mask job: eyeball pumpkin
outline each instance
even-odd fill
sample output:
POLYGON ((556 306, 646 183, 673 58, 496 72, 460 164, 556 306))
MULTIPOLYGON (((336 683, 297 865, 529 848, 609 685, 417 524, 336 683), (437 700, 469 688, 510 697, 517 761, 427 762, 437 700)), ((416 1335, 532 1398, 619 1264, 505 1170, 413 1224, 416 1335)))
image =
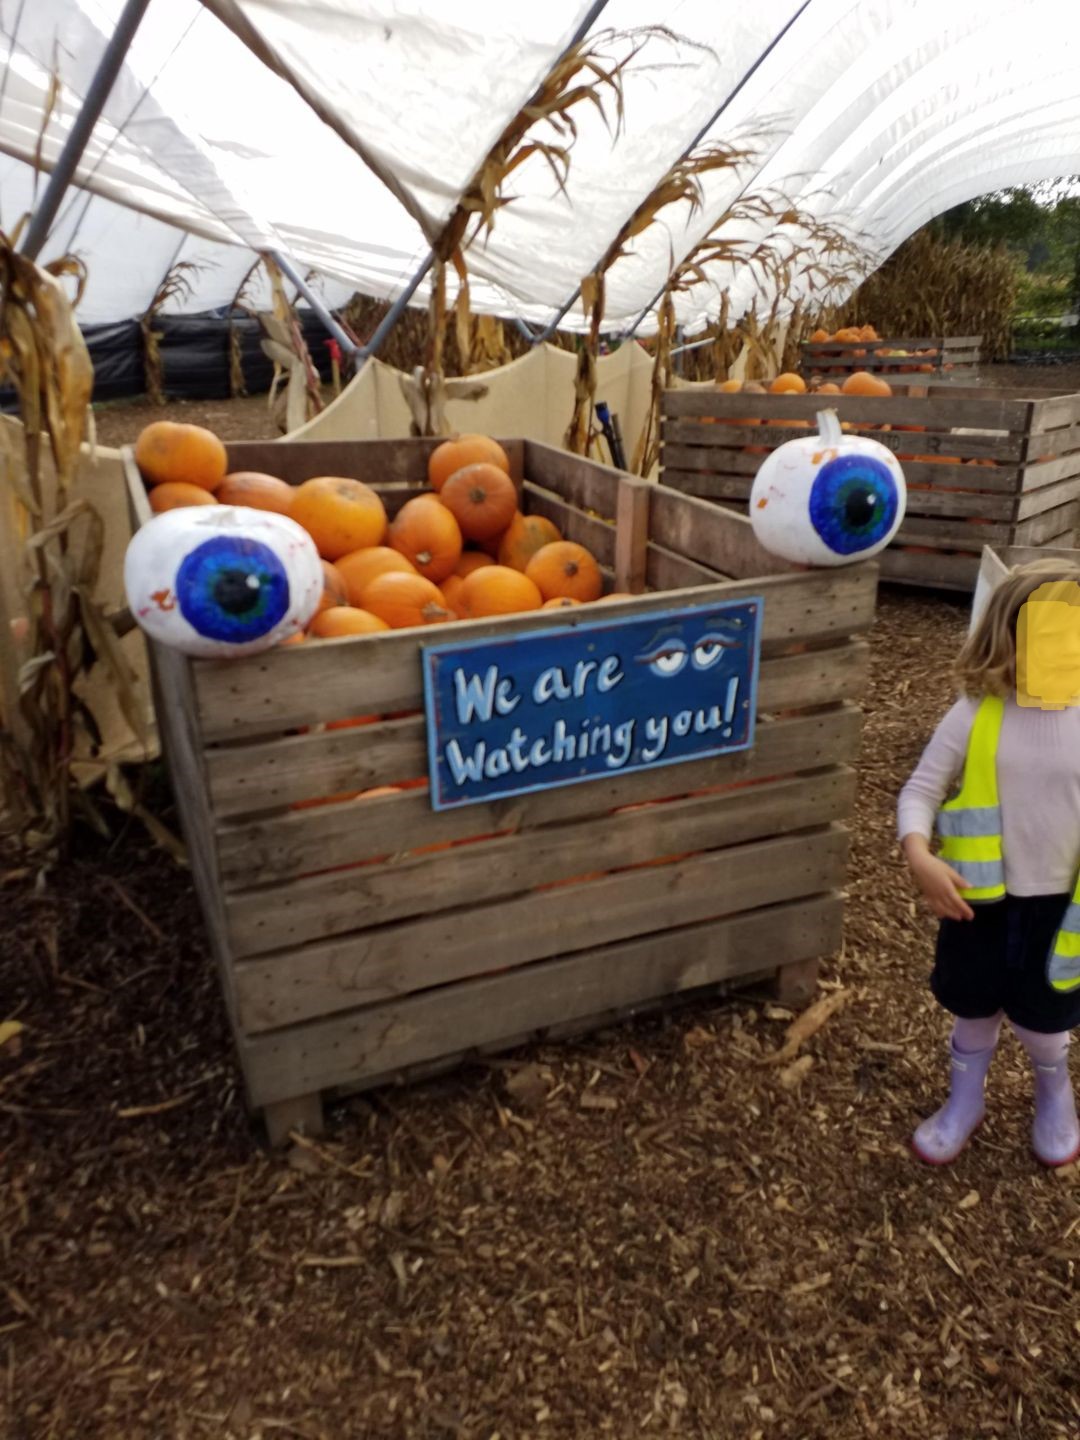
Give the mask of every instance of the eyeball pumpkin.
POLYGON ((244 507, 200 506, 161 512, 134 535, 125 554, 124 579, 128 606, 138 624, 151 638, 195 658, 235 658, 266 650, 302 630, 315 613, 323 590, 323 571, 314 541, 300 526, 283 515, 244 507))
POLYGON ((815 566, 839 566, 867 559, 882 551, 897 533, 906 510, 906 485, 901 467, 887 447, 867 438, 843 434, 835 410, 818 414, 818 434, 783 443, 764 460, 754 479, 750 499, 750 516, 755 535, 763 547, 787 561, 815 566))

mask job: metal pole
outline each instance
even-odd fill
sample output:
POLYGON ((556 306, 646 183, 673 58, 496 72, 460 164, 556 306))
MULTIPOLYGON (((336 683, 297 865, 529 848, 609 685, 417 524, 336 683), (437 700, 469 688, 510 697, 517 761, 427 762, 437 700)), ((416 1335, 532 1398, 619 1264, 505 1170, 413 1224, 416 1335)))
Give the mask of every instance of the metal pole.
MULTIPOLYGON (((684 158, 691 153, 738 95, 762 64, 809 6, 811 0, 804 1, 743 76, 738 83, 678 158, 684 158)), ((580 285, 543 332, 537 338, 539 342, 549 339, 580 295, 580 285)), ((630 339, 649 312, 658 303, 667 284, 660 289, 631 326, 622 337, 630 339)))
POLYGON ((428 255, 402 292, 396 297, 390 309, 380 322, 368 341, 356 351, 356 358, 364 361, 377 353, 407 307, 415 292, 432 267, 435 258, 434 251, 429 251, 428 255))
POLYGON ((348 335, 333 316, 322 300, 284 255, 278 251, 268 251, 269 257, 304 298, 328 331, 341 347, 343 351, 351 356, 356 356, 362 353, 356 343, 348 335))
MULTIPOLYGON (((379 324, 369 340, 356 353, 358 358, 365 359, 377 353, 404 311, 419 285, 429 272, 435 260, 434 250, 431 250, 404 290, 397 296, 390 310, 379 324)), ((609 0, 595 0, 559 59, 561 59, 584 39, 607 4, 609 0)), ((529 339, 534 344, 537 338, 529 334, 529 339)), ((535 94, 529 103, 535 100, 535 94)))
POLYGON ((53 168, 42 200, 28 227, 21 250, 28 259, 36 259, 46 241, 64 195, 69 186, 121 68, 137 29, 149 5, 149 0, 127 0, 114 32, 107 44, 76 119, 53 168))

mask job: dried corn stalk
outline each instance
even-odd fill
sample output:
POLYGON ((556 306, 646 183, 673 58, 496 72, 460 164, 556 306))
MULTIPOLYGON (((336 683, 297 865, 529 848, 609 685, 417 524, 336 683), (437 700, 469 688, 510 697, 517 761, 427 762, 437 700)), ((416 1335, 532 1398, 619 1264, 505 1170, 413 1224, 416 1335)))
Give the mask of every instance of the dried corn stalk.
POLYGON ((925 228, 909 238, 864 282, 846 305, 821 320, 830 331, 844 325, 873 323, 881 336, 983 335, 982 354, 987 358, 1006 358, 1012 347, 1012 321, 1019 279, 1015 260, 1004 248, 994 249, 967 245, 958 240, 944 241, 925 228))
POLYGON ((85 276, 80 263, 68 257, 41 268, 17 253, 17 239, 0 234, 0 379, 17 393, 22 425, 3 427, 0 541, 7 547, 0 570, 0 831, 26 851, 46 859, 66 843, 75 796, 89 806, 74 784, 72 768, 79 739, 100 742, 100 728, 78 685, 97 661, 108 667, 124 715, 133 732, 145 742, 145 705, 137 694, 136 679, 114 629, 93 598, 103 543, 103 522, 91 504, 72 495, 93 379, 89 356, 60 276, 76 277, 80 295, 85 276))
POLYGON ((261 347, 275 367, 267 404, 281 433, 292 433, 323 409, 320 377, 313 363, 294 309, 286 294, 281 270, 269 256, 262 257, 271 282, 274 309, 272 314, 261 313, 258 318, 264 333, 261 347))
MULTIPOLYGON (((757 152, 723 142, 708 142, 680 158, 649 193, 622 226, 592 272, 581 281, 581 297, 589 328, 580 352, 575 383, 575 403, 566 437, 567 449, 585 455, 591 431, 596 383, 596 364, 604 313, 605 275, 612 265, 626 253, 631 242, 652 226, 667 207, 682 203, 688 206, 687 220, 691 219, 704 203, 702 180, 707 175, 723 170, 737 170, 757 152)), ((666 367, 669 357, 659 357, 666 367)))
MULTIPOLYGON (((750 272, 762 299, 769 299, 769 308, 762 321, 751 306, 731 335, 747 353, 746 379, 775 377, 789 352, 783 334, 783 308, 793 287, 832 294, 867 269, 871 261, 862 238, 797 206, 780 190, 740 195, 678 265, 672 267, 661 305, 649 410, 635 457, 635 470, 647 476, 658 459, 663 392, 669 382, 671 340, 674 332, 674 305, 665 319, 665 308, 676 295, 712 283, 711 274, 718 266, 750 272), (745 228, 767 231, 766 238, 755 241, 743 237, 745 228)), ((726 325, 730 298, 725 290, 720 313, 726 325)), ((796 332, 801 328, 801 301, 793 310, 796 332)), ((717 359, 724 362, 724 375, 731 362, 727 346, 717 359)), ((735 166, 750 156, 748 152, 733 152, 735 166)))
POLYGON ((528 103, 508 123, 478 169, 433 246, 434 254, 429 311, 429 337, 425 364, 427 389, 434 395, 445 372, 444 356, 449 315, 447 303, 447 265, 453 266, 459 280, 453 314, 461 373, 468 374, 474 363, 474 338, 470 323, 469 295, 466 257, 470 246, 493 231, 498 211, 512 200, 507 188, 513 173, 530 158, 539 156, 550 169, 559 192, 565 192, 572 147, 578 133, 573 111, 584 104, 595 107, 613 134, 618 134, 623 120, 623 72, 653 37, 678 38, 660 25, 627 32, 606 31, 579 43, 559 58, 528 103), (612 48, 629 47, 622 59, 611 58, 612 48))
POLYGON ((154 323, 160 313, 171 300, 186 301, 193 292, 193 283, 207 267, 194 261, 182 261, 173 265, 166 274, 139 322, 143 341, 144 380, 147 397, 154 405, 164 405, 166 400, 164 389, 164 372, 160 346, 162 335, 154 329, 154 323))

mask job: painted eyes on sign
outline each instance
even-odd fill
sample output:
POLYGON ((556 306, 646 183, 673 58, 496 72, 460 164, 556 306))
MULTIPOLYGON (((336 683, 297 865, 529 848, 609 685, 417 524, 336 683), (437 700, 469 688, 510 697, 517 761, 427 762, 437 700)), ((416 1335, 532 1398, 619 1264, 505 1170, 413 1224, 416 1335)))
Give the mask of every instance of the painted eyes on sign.
POLYGON ((672 638, 650 648, 637 657, 639 663, 647 665, 651 671, 659 677, 670 678, 679 674, 690 662, 697 671, 709 670, 718 663, 727 649, 739 647, 742 643, 714 633, 707 633, 688 646, 682 639, 672 638))
POLYGON ((317 607, 322 591, 322 571, 316 548, 306 533, 286 517, 242 507, 194 507, 163 513, 136 532, 125 556, 125 585, 129 605, 140 626, 153 638, 195 657, 222 657, 256 653, 303 629, 317 607))

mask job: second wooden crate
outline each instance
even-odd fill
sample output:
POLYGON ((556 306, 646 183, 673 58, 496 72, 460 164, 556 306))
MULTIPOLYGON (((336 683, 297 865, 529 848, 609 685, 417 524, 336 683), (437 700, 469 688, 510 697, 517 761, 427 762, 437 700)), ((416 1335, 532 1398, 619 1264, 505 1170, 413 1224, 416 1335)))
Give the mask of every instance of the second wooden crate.
POLYGON ((898 388, 888 397, 728 394, 713 390, 669 390, 664 397, 661 484, 745 513, 753 479, 767 453, 800 433, 798 425, 812 426, 819 410, 833 408, 852 433, 866 435, 893 451, 901 461, 908 485, 907 514, 896 540, 879 558, 882 577, 922 586, 972 590, 983 546, 1071 546, 1080 520, 1080 394, 1065 392, 1041 395, 941 386, 898 388))
POLYGON ((957 337, 936 337, 888 338, 872 341, 844 342, 832 341, 804 342, 801 347, 801 368, 804 375, 839 382, 856 371, 869 371, 891 381, 915 374, 968 385, 977 378, 983 336, 957 337))

